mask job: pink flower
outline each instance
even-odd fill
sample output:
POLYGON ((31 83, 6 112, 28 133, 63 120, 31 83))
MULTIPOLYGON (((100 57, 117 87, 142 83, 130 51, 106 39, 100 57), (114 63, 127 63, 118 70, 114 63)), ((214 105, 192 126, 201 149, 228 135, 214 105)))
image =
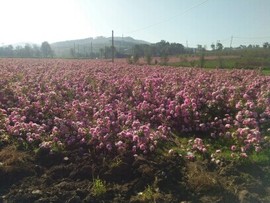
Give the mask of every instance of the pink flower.
POLYGON ((186 158, 191 161, 193 161, 195 158, 194 154, 191 152, 187 152, 186 158))
POLYGON ((136 153, 137 149, 137 147, 135 146, 132 147, 132 152, 135 153, 136 153))
POLYGON ((242 121, 243 117, 241 114, 237 114, 236 116, 236 120, 240 122, 242 121))
POLYGON ((244 99, 249 99, 249 95, 245 93, 243 96, 244 99))
POLYGON ((133 142, 135 142, 139 140, 139 137, 136 135, 134 135, 133 138, 133 142))
POLYGON ((115 146, 119 147, 123 145, 123 142, 121 141, 117 141, 119 142, 115 143, 115 146))
POLYGON ((203 143, 202 139, 200 138, 195 138, 194 143, 199 144, 197 145, 202 145, 203 143))
POLYGON ((139 149, 140 147, 140 150, 144 151, 146 148, 145 144, 140 144, 139 149))
POLYGON ((257 152, 259 152, 263 149, 261 147, 257 146, 255 146, 255 151, 257 152))
POLYGON ((112 145, 111 144, 107 144, 106 147, 110 152, 112 149, 112 145))
POLYGON ((240 156, 244 158, 247 158, 248 157, 246 153, 241 153, 240 156))
POLYGON ((231 148, 232 151, 236 151, 236 146, 234 145, 232 145, 231 148))
POLYGON ((149 149, 151 152, 155 150, 155 147, 152 145, 150 145, 149 149))
POLYGON ((27 141, 30 143, 34 141, 32 137, 27 137, 27 141))

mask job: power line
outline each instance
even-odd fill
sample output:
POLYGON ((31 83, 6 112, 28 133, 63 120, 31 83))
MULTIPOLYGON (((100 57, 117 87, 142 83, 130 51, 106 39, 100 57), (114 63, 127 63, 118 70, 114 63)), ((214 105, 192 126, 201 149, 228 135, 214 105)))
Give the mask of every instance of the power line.
POLYGON ((228 38, 226 38, 222 40, 218 40, 221 42, 225 42, 230 40, 232 38, 230 37, 228 38))
POLYGON ((234 38, 243 39, 266 39, 270 38, 270 36, 266 36, 254 37, 244 37, 234 36, 234 38))
POLYGON ((153 27, 159 25, 163 23, 165 23, 172 20, 177 17, 181 16, 185 14, 191 10, 204 4, 210 0, 206 0, 189 8, 183 12, 179 14, 175 15, 163 20, 164 21, 157 22, 153 24, 137 29, 129 32, 126 33, 129 34, 140 31, 153 27))

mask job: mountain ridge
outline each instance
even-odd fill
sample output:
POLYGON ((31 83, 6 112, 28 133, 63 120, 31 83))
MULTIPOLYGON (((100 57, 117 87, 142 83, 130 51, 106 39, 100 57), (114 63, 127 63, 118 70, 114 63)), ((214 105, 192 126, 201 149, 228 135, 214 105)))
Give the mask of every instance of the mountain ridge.
MULTIPOLYGON (((99 36, 94 38, 92 37, 85 38, 81 39, 68 40, 51 43, 51 46, 57 56, 67 56, 71 54, 71 52, 84 56, 91 53, 98 53, 103 49, 105 50, 106 48, 111 47, 112 41, 112 37, 107 37, 99 36)), ((124 37, 115 36, 114 39, 114 47, 118 50, 132 50, 135 44, 146 44, 150 45, 152 43, 142 40, 138 40, 131 37, 130 36, 124 37)))
MULTIPOLYGON (((93 45, 96 44, 106 44, 110 45, 111 43, 112 37, 107 37, 100 36, 93 38, 94 37, 90 37, 81 39, 77 39, 60 41, 52 43, 51 42, 51 46, 56 47, 54 46, 69 45, 80 44, 91 43, 91 41, 93 45)), ((117 42, 126 42, 136 44, 150 44, 152 43, 142 40, 135 39, 129 36, 125 37, 121 37, 117 36, 115 38, 114 36, 114 41, 117 42)))

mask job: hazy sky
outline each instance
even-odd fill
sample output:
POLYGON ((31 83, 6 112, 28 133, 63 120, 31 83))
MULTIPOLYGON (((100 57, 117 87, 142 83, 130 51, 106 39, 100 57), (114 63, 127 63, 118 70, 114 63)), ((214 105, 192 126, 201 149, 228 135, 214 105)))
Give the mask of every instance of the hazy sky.
POLYGON ((51 42, 100 36, 110 36, 112 28, 117 36, 127 36, 152 42, 157 42, 163 39, 170 42, 178 42, 185 45, 194 46, 198 44, 207 45, 207 47, 219 40, 226 46, 230 45, 231 36, 233 36, 233 46, 237 46, 241 44, 261 44, 266 41, 270 42, 270 0, 0 0, 0 45, 21 42, 29 42, 40 43, 45 40, 51 42))

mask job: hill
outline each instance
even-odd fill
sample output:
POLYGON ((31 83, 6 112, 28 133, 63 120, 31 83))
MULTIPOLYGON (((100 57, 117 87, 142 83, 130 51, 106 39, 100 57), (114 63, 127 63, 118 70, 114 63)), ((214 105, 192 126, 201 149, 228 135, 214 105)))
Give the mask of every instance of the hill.
MULTIPOLYGON (((112 39, 111 37, 106 37, 100 36, 95 38, 89 37, 90 38, 72 40, 57 42, 51 44, 51 46, 55 53, 57 57, 67 57, 72 56, 72 52, 77 55, 84 56, 88 56, 92 53, 94 55, 98 55, 101 51, 106 49, 107 46, 107 48, 111 47, 111 43, 112 39)), ((120 50, 127 53, 131 51, 133 46, 136 44, 150 44, 149 42, 141 40, 138 40, 131 37, 114 37, 114 45, 116 49, 116 50, 120 50)))

